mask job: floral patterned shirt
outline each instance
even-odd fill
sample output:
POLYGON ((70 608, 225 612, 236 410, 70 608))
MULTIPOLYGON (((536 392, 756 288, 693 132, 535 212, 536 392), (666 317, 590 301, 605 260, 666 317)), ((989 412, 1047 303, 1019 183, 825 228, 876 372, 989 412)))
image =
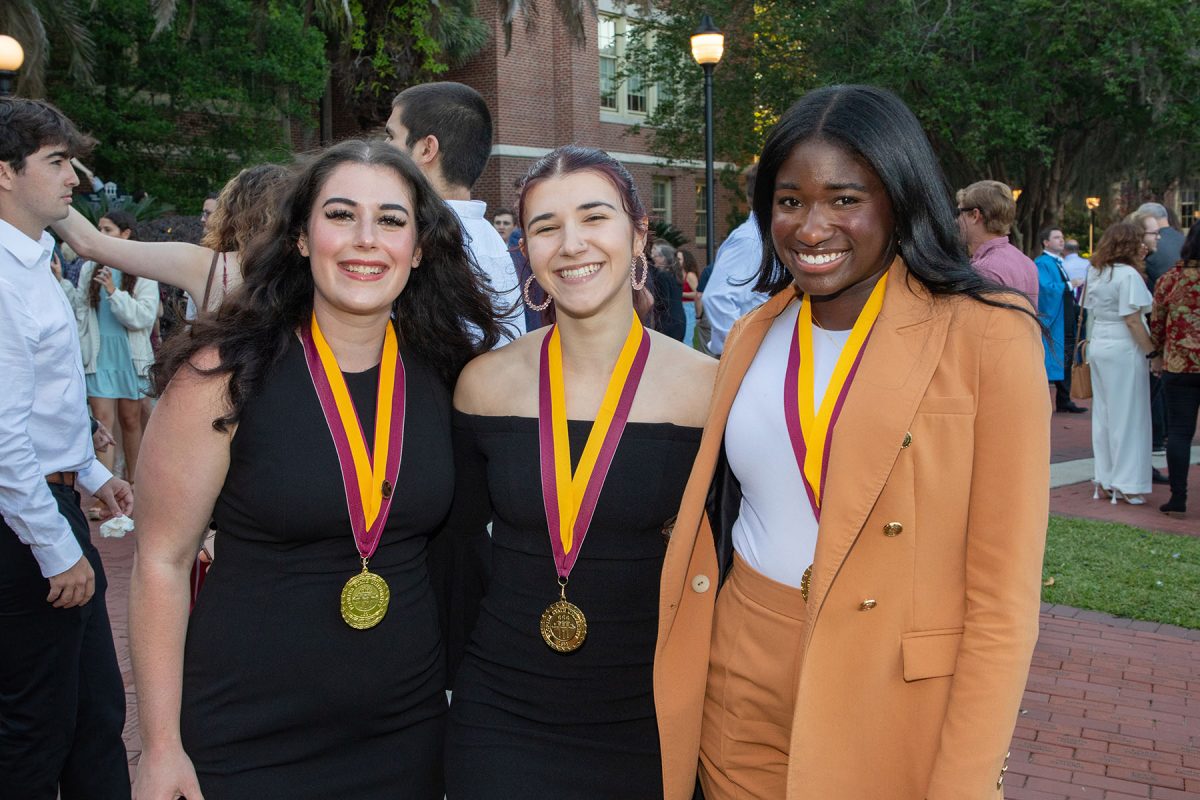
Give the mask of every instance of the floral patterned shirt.
POLYGON ((1156 347, 1163 349, 1164 370, 1173 373, 1200 373, 1200 261, 1181 262, 1158 279, 1155 288, 1150 330, 1156 347))

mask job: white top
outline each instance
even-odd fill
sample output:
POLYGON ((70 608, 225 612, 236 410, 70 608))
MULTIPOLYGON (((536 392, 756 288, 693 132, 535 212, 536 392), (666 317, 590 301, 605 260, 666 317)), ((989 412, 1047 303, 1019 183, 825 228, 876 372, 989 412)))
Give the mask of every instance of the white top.
POLYGON ((446 200, 447 204, 457 216, 464 230, 465 237, 464 244, 470 256, 487 277, 493 290, 498 293, 495 299, 497 315, 505 326, 497 348, 524 334, 525 327, 521 288, 512 258, 504 241, 491 223, 485 217, 487 207, 485 202, 474 200, 446 200))
MULTIPOLYGON (((804 570, 813 563, 818 527, 788 433, 783 403, 785 373, 800 304, 796 299, 774 320, 741 384, 726 425, 725 446, 730 468, 741 484, 742 502, 731 534, 736 552, 756 571, 780 583, 799 588, 804 570)), ((826 331, 814 327, 814 408, 820 407, 837 360, 852 331, 826 331)))
POLYGON ((753 290, 762 261, 762 242, 753 212, 744 222, 732 231, 717 251, 712 272, 703 292, 702 303, 705 315, 709 318, 712 332, 707 346, 712 354, 719 355, 723 352, 725 338, 735 321, 767 300, 767 295, 753 290))
POLYGON ((1122 264, 1116 264, 1102 272, 1093 267, 1088 272, 1084 307, 1092 312, 1091 316, 1092 322, 1117 322, 1130 315, 1137 313, 1148 313, 1153 303, 1153 298, 1142 276, 1134 267, 1122 264))
POLYGON ((1067 253, 1062 260, 1062 265, 1067 277, 1072 283, 1076 283, 1084 281, 1090 265, 1089 261, 1076 253, 1067 253))
POLYGON ((113 476, 95 459, 86 402, 86 393, 75 314, 49 269, 54 239, 46 232, 36 241, 0 219, 0 379, 4 384, 0 397, 0 513, 22 543, 30 546, 45 578, 60 574, 75 564, 83 554, 66 520, 59 512, 44 476, 59 471, 77 471, 79 485, 93 493, 113 476))

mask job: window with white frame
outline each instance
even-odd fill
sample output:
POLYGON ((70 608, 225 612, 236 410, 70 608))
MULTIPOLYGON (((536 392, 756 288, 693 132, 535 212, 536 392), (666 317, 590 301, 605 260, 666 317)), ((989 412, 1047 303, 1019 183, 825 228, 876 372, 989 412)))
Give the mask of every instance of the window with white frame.
POLYGON ((600 110, 623 115, 645 116, 653 111, 657 101, 658 87, 645 81, 641 74, 629 71, 619 76, 620 71, 629 67, 624 59, 628 36, 633 35, 633 22, 625 17, 600 13, 598 17, 599 84, 600 110))
POLYGON ((668 224, 672 223, 672 180, 668 177, 655 177, 652 182, 651 207, 651 216, 668 224))
POLYGON ((697 180, 695 190, 695 221, 694 240, 697 245, 707 245, 707 208, 706 185, 704 180, 697 180))
POLYGON ((1200 188, 1180 190, 1179 195, 1179 215, 1181 227, 1186 230, 1193 224, 1200 220, 1200 188))

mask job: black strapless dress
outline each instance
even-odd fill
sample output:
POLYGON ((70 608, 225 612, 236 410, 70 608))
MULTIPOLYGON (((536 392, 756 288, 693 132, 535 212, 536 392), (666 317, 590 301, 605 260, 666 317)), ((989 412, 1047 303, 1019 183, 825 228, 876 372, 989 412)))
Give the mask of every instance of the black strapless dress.
MULTIPOLYGON (((570 578, 567 596, 588 618, 587 640, 578 651, 565 655, 552 651, 541 638, 538 621, 545 608, 559 596, 541 489, 537 419, 516 417, 484 417, 453 413, 460 507, 465 489, 475 488, 473 522, 482 537, 482 524, 492 518, 491 577, 454 683, 447 737, 446 770, 448 800, 490 800, 521 797, 644 800, 662 797, 660 752, 653 696, 653 662, 657 633, 660 572, 667 545, 662 529, 676 513, 700 440, 701 430, 665 424, 629 423, 615 455, 588 534, 570 578)), ((570 421, 569 428, 573 464, 580 458, 592 422, 570 421)))
MULTIPOLYGON (((181 732, 206 797, 216 800, 367 798, 442 799, 442 747, 446 706, 442 641, 426 560, 427 540, 443 522, 452 501, 454 476, 448 392, 432 370, 404 352, 407 382, 406 432, 396 493, 382 539, 369 567, 388 582, 392 598, 386 616, 374 629, 354 630, 341 619, 339 600, 343 584, 361 568, 351 529, 336 452, 297 341, 277 367, 260 395, 248 402, 231 445, 231 464, 214 512, 218 530, 217 553, 189 622, 185 653, 181 732)), ((368 442, 373 435, 378 367, 345 377, 368 442)))

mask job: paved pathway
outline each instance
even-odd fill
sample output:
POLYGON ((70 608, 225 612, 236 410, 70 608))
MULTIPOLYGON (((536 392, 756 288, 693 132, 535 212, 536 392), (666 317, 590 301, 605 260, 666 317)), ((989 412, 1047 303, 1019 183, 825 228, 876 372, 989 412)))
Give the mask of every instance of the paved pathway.
MULTIPOLYGON (((1081 415, 1054 414, 1052 419, 1051 512, 1059 515, 1118 522, 1150 530, 1200 536, 1200 467, 1194 466, 1189 470, 1189 484, 1190 510, 1184 519, 1169 517, 1158 511, 1158 507, 1169 499, 1169 487, 1160 484, 1154 485, 1145 505, 1131 506, 1123 502, 1114 505, 1103 499, 1093 500, 1090 413, 1081 415)), ((1200 430, 1192 446, 1192 464, 1200 464, 1200 430)), ((1152 462, 1165 473, 1165 458, 1157 455, 1152 462)))
MULTIPOLYGON (((1112 617, 1101 613, 1045 604, 1041 618, 1041 632, 1013 742, 1005 795, 1010 800, 1131 800, 1138 797, 1154 800, 1200 800, 1200 631, 1112 617)), ((100 539, 93 524, 93 537, 101 551, 109 581, 108 603, 127 696, 128 718, 125 735, 132 773, 143 747, 137 733, 137 708, 129 660, 127 607, 134 538, 100 539)), ((1150 505, 1134 507, 1090 501, 1091 491, 1077 484, 1052 489, 1051 512, 1116 520, 1150 528, 1200 536, 1200 468, 1193 468, 1190 493, 1198 505, 1180 527, 1150 505)), ((1053 440, 1055 471, 1083 468, 1066 463, 1090 457, 1090 431, 1087 416, 1055 414, 1053 440)))

